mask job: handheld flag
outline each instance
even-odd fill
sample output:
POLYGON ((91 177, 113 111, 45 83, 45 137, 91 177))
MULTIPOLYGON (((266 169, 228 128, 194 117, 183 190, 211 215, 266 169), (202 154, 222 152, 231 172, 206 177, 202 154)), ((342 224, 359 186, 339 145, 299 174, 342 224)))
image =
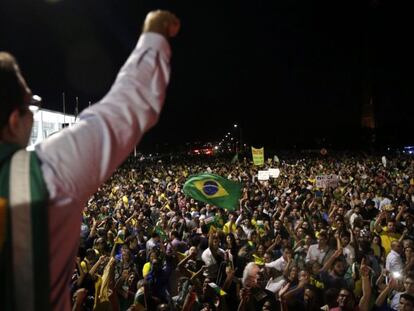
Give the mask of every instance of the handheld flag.
POLYGON ((197 200, 230 210, 235 210, 238 204, 241 194, 241 184, 227 179, 217 175, 204 173, 206 174, 203 174, 191 176, 185 183, 183 188, 184 194, 197 200))
POLYGON ((168 235, 166 233, 161 227, 157 226, 154 229, 155 232, 159 235, 161 240, 164 241, 168 239, 168 235))
POLYGON ((227 294, 226 292, 221 289, 221 287, 219 287, 216 283, 212 282, 208 283, 208 284, 218 295, 223 296, 227 294))
POLYGON ((239 162, 238 155, 238 154, 237 152, 233 158, 232 157, 231 164, 233 164, 237 162, 239 162))
POLYGON ((125 242, 125 230, 119 230, 114 242, 117 244, 124 244, 125 242))

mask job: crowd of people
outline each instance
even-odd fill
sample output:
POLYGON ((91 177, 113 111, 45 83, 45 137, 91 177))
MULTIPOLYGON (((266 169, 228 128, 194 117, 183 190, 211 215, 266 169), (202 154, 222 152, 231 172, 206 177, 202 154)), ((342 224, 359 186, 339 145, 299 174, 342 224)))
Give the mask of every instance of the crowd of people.
POLYGON ((408 156, 396 155, 383 162, 380 157, 364 155, 328 155, 287 156, 280 162, 267 162, 264 167, 254 166, 248 158, 233 163, 220 157, 150 160, 140 161, 132 157, 91 197, 83 211, 80 243, 77 264, 72 277, 73 310, 324 310, 414 310, 414 160, 408 156), (182 188, 189 175, 210 172, 241 183, 243 191, 238 207, 233 211, 197 201, 183 194, 182 188), (315 185, 317 176, 331 174, 338 176, 338 183, 335 187, 319 188, 315 185), (280 168, 280 176, 266 181, 258 181, 257 172, 268 167, 280 168))

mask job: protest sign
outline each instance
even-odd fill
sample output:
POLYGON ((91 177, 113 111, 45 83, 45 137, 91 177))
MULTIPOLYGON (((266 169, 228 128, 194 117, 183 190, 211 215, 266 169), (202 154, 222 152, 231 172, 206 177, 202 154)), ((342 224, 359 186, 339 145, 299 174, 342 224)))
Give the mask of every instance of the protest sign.
POLYGON ((277 168, 273 169, 275 168, 271 168, 267 171, 269 172, 269 176, 274 178, 278 178, 280 174, 280 169, 277 168))
POLYGON ((269 171, 265 170, 267 171, 258 171, 258 180, 261 181, 269 180, 269 171))
POLYGON ((320 175, 316 177, 316 187, 321 188, 336 188, 338 185, 339 180, 337 175, 336 175, 330 174, 332 175, 320 175))

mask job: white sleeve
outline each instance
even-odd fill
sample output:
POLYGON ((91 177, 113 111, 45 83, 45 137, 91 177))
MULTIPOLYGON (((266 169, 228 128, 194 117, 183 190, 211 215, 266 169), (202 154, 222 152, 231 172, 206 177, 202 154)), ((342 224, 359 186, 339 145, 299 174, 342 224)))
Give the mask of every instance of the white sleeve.
POLYGON ((210 266, 214 264, 213 259, 213 258, 210 254, 209 252, 205 252, 209 249, 206 249, 202 254, 202 256, 201 257, 206 266, 210 266))
POLYGON ((312 259, 312 254, 311 254, 313 247, 313 245, 310 245, 309 247, 305 261, 307 263, 311 261, 312 259))
POLYGON ((236 220, 235 224, 237 225, 235 226, 238 226, 242 220, 242 214, 240 214, 236 220))
POLYGON ((403 268, 402 262, 400 258, 396 256, 391 254, 393 256, 388 255, 386 261, 386 268, 388 271, 395 272, 400 272, 404 269, 403 268))
POLYGON ((389 254, 386 259, 386 269, 387 271, 391 271, 393 270, 394 262, 394 256, 391 255, 393 254, 389 254))
POLYGON ((265 263, 265 267, 270 268, 278 269, 277 268, 277 260, 275 260, 269 263, 265 263))
POLYGON ((168 41, 161 35, 154 33, 145 33, 140 38, 136 47, 120 71, 112 87, 106 96, 98 103, 82 112, 79 123, 52 136, 44 141, 36 147, 36 151, 42 162, 42 169, 51 199, 61 199, 76 196, 76 201, 85 201, 105 181, 130 153, 146 131, 156 124, 162 107, 169 78, 169 61, 171 52, 168 41))

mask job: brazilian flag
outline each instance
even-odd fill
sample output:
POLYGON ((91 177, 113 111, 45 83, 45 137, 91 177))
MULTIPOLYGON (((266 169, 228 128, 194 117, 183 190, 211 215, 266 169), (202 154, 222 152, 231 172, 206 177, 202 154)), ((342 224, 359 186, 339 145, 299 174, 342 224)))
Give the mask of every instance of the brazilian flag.
POLYGON ((227 179, 217 175, 205 173, 206 174, 192 175, 185 183, 183 188, 184 194, 197 200, 219 207, 233 211, 238 205, 241 194, 241 184, 227 179))

